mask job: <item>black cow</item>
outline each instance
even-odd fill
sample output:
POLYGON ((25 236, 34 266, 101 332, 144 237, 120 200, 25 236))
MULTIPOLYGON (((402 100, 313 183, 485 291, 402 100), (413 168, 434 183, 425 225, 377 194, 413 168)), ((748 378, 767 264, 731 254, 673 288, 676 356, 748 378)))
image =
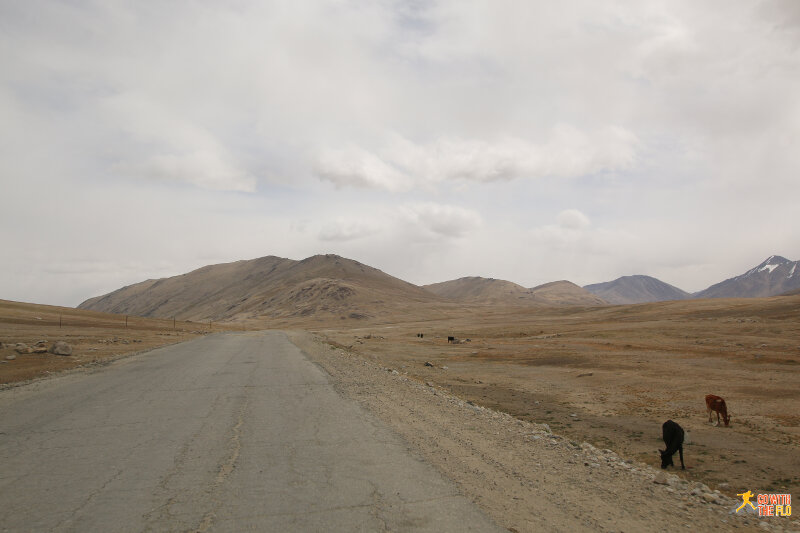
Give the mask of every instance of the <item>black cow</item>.
POLYGON ((663 437, 666 447, 663 451, 659 450, 661 457, 661 468, 665 469, 669 466, 674 466, 672 458, 676 451, 680 452, 681 467, 685 470, 683 455, 684 429, 681 426, 672 420, 667 420, 662 427, 663 437))

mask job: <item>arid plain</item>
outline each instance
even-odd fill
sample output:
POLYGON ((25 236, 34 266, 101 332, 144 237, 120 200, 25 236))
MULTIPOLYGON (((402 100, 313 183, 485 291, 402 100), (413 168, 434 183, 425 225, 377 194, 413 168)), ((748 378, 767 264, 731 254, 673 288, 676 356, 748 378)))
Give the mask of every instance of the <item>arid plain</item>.
POLYGON ((316 328, 333 344, 424 382, 430 382, 476 404, 505 412, 523 420, 549 424, 553 431, 580 442, 585 441, 658 467, 662 422, 672 418, 689 431, 685 452, 687 471, 678 473, 690 480, 699 480, 730 495, 749 489, 797 493, 800 485, 800 296, 761 299, 701 300, 593 308, 503 309, 475 306, 458 318, 355 328, 316 328), (710 425, 703 396, 716 393, 726 399, 732 418, 730 427, 710 425), (457 337, 459 344, 448 343, 448 336, 457 337))
MULTIPOLYGON (((679 422, 689 433, 685 451, 687 470, 678 474, 702 482, 732 496, 747 489, 796 493, 800 490, 800 340, 800 295, 761 299, 700 300, 619 306, 587 307, 513 307, 494 305, 431 304, 417 313, 426 319, 410 321, 411 310, 398 310, 396 316, 378 313, 369 320, 316 320, 311 317, 233 320, 218 323, 178 322, 130 317, 127 329, 122 315, 4 302, 0 306, 0 341, 8 343, 64 338, 75 345, 75 357, 66 358, 47 354, 22 354, 0 366, 0 383, 15 382, 78 366, 89 366, 157 346, 177 342, 214 330, 299 329, 313 331, 332 345, 423 382, 428 382, 473 403, 507 413, 522 420, 548 424, 553 431, 577 442, 585 441, 657 467, 662 423, 669 418, 679 422), (732 418, 730 427, 716 427, 708 423, 703 397, 710 393, 725 397, 732 418), (448 343, 448 336, 455 336, 458 343, 448 343), (54 322, 62 315, 63 327, 54 322)), ((14 351, 9 345, 2 352, 3 359, 14 351)))

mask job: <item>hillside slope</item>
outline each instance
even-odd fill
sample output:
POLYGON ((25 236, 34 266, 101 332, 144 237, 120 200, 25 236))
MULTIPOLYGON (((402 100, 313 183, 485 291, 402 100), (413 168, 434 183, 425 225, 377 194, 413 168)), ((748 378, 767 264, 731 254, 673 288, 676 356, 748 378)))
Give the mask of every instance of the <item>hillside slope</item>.
POLYGON ((689 293, 655 278, 643 275, 635 275, 621 277, 613 281, 583 286, 586 290, 613 304, 630 304, 687 299, 691 297, 689 293))
POLYGON ((558 281, 545 284, 532 288, 526 288, 513 282, 491 278, 473 277, 465 277, 457 279, 423 286, 423 288, 439 296, 460 302, 501 305, 537 305, 558 306, 571 305, 582 306, 603 305, 607 303, 603 299, 568 281, 558 281))
POLYGON ((333 255, 318 255, 299 261, 271 256, 203 267, 187 274, 156 280, 147 280, 83 302, 78 308, 151 317, 174 317, 193 320, 220 320, 233 318, 322 316, 356 319, 367 318, 404 304, 431 302, 440 300, 429 292, 359 262, 333 255))
POLYGON ((523 303, 530 299, 529 290, 522 286, 512 282, 493 278, 473 277, 465 277, 457 279, 423 286, 423 288, 441 297, 464 302, 485 303, 502 303, 511 305, 523 303))
POLYGON ((757 266, 738 276, 723 281, 693 295, 696 298, 730 298, 753 297, 766 297, 780 295, 800 288, 800 261, 791 261, 783 257, 773 255, 757 266))

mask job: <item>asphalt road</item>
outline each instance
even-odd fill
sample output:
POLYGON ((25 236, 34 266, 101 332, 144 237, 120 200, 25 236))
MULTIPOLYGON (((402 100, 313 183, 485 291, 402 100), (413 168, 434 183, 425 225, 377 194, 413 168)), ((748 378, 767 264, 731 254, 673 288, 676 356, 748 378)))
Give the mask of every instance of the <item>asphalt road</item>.
POLYGON ((75 373, 0 392, 0 531, 445 531, 501 531, 445 478, 410 452, 404 442, 359 406, 339 396, 319 369, 279 332, 216 335, 130 357, 90 373, 75 373))

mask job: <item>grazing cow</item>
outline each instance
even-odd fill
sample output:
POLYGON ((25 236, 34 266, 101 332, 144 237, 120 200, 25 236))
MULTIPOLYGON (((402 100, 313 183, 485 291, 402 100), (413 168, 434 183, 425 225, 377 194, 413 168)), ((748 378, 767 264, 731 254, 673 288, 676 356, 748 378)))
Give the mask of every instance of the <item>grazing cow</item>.
POLYGON ((705 396, 709 419, 709 422, 713 422, 712 416, 712 412, 716 412, 717 416, 717 421, 716 426, 719 426, 720 422, 720 414, 727 428, 729 425, 730 417, 727 413, 727 407, 724 399, 718 396, 709 394, 705 396))
POLYGON ((661 468, 665 469, 669 466, 674 466, 672 457, 677 450, 680 455, 681 465, 682 469, 685 469, 683 454, 684 431, 682 427, 672 420, 667 420, 662 427, 663 439, 667 448, 663 451, 659 450, 661 457, 661 468))
POLYGON ((448 336, 448 343, 454 343, 455 341, 455 337, 453 336, 448 336))

